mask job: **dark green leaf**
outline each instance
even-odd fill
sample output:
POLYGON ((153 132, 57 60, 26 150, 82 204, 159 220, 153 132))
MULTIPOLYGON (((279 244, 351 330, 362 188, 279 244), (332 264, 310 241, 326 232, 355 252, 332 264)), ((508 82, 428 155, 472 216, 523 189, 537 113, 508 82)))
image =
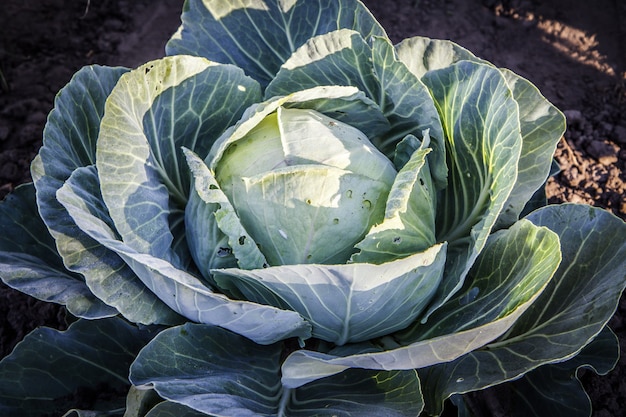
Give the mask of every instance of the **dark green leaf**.
POLYGON ((365 39, 373 35, 385 36, 385 32, 363 4, 355 0, 324 0, 315 2, 296 0, 269 1, 257 0, 237 2, 190 0, 186 2, 182 17, 183 25, 166 46, 167 55, 187 54, 205 57, 216 62, 234 64, 243 69, 247 74, 266 86, 293 52, 311 38, 318 35, 344 28, 358 31, 365 39))
POLYGON ((66 269, 63 260, 56 250, 54 241, 38 213, 33 184, 26 184, 19 187, 0 203, 0 223, 3 233, 0 234, 0 277, 6 285, 39 299, 65 305, 70 312, 77 317, 96 318, 108 317, 118 313, 115 309, 105 304, 92 293, 81 276, 66 269))
POLYGON ((118 318, 110 318, 92 321, 80 320, 72 324, 67 330, 62 332, 48 328, 40 328, 27 335, 25 339, 17 345, 12 353, 0 362, 0 414, 6 417, 20 417, 50 415, 58 415, 77 405, 71 401, 94 399, 92 403, 80 408, 107 410, 123 408, 125 396, 130 384, 128 380, 128 368, 138 352, 154 335, 152 331, 139 329, 118 318), (101 404, 97 401, 101 390, 113 394, 112 401, 101 404))
POLYGON ((284 416, 303 417, 322 415, 377 417, 381 416, 406 417, 418 415, 422 408, 419 380, 415 371, 389 372, 350 370, 342 374, 323 379, 294 390, 283 388, 280 381, 280 359, 284 346, 280 344, 261 346, 230 332, 211 326, 187 324, 163 331, 141 352, 131 369, 131 379, 135 384, 153 388, 164 398, 210 415, 239 417, 252 416, 284 416))
POLYGON ((514 379, 544 364, 564 361, 574 356, 601 331, 615 310, 620 296, 626 285, 626 243, 623 238, 626 233, 626 222, 603 210, 582 205, 565 204, 557 206, 547 206, 529 215, 527 219, 538 225, 547 227, 558 235, 561 243, 562 260, 558 269, 547 288, 501 339, 452 362, 431 367, 419 373, 424 381, 427 408, 434 412, 441 406, 441 402, 452 394, 479 390, 506 381, 514 379))

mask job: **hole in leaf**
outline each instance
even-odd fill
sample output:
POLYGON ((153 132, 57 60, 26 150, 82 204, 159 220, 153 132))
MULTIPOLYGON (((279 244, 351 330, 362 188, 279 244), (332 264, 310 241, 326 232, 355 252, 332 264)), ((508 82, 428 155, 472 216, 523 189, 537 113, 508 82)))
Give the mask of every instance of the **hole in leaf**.
POLYGON ((244 245, 246 236, 240 236, 238 240, 239 245, 244 245))
POLYGON ((220 257, 224 257, 228 256, 232 253, 232 249, 228 247, 220 247, 219 249, 218 247, 217 256, 220 257))

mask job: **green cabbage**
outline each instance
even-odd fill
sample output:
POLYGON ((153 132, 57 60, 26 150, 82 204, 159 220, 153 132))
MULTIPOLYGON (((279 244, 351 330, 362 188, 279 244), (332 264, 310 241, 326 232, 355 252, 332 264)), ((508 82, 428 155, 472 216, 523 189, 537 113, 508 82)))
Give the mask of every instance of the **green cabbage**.
MULTIPOLYGON (((527 80, 478 58, 453 42, 415 37, 394 45, 366 8, 358 1, 260 0, 240 1, 186 0, 180 29, 167 45, 167 56, 132 70, 97 66, 82 68, 57 97, 44 132, 44 144, 32 165, 33 183, 18 188, 0 206, 0 277, 6 284, 41 299, 63 304, 77 321, 65 332, 36 330, 0 363, 0 411, 7 416, 37 416, 69 409, 68 399, 79 387, 109 385, 128 393, 96 407, 97 415, 152 416, 296 416, 329 415, 392 416, 440 415, 448 399, 466 414, 466 395, 501 383, 512 398, 530 397, 551 414, 588 416, 591 408, 579 383, 569 384, 571 374, 584 365, 606 374, 616 363, 619 347, 607 324, 626 285, 626 224, 605 210, 572 204, 548 206, 541 194, 552 167, 552 155, 566 125, 563 115, 527 80), (575 412, 566 406, 571 397, 584 399, 575 412), (87 377, 100 369, 104 377, 87 377)), ((528 402, 518 401, 512 415, 529 415, 528 402)))

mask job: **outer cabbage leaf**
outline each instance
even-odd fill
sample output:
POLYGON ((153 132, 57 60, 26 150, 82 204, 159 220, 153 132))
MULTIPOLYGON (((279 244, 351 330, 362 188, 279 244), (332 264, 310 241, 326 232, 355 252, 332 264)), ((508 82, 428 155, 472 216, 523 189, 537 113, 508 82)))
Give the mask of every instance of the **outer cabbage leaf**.
MULTIPOLYGON (((131 321, 145 324, 166 323, 171 320, 163 307, 146 288, 119 256, 93 240, 79 229, 61 204, 56 200, 56 192, 70 176, 74 170, 91 165, 95 162, 97 137, 99 133, 106 99, 119 79, 127 70, 123 68, 112 68, 93 66, 81 69, 58 95, 44 132, 43 146, 31 167, 35 183, 40 214, 55 239, 57 248, 67 268, 82 275, 89 290, 105 303, 115 308, 131 321)), ((107 215, 103 220, 112 223, 107 215)))
POLYGON ((288 94, 303 88, 311 88, 318 85, 352 85, 362 91, 380 107, 390 124, 390 129, 381 135, 368 137, 389 157, 395 149, 396 144, 408 134, 421 137, 423 131, 429 130, 432 141, 433 155, 433 175, 439 188, 445 185, 446 170, 445 165, 443 132, 437 111, 426 87, 396 58, 393 47, 386 38, 374 37, 369 45, 357 32, 343 29, 313 38, 295 52, 283 66, 266 90, 266 97, 288 94))
POLYGON ((380 83, 382 93, 379 104, 391 122, 392 130, 385 135, 380 147, 389 154, 387 149, 391 147, 395 150, 398 142, 408 134, 412 134, 425 140, 423 133, 427 131, 429 144, 432 150, 429 167, 431 171, 434 184, 439 189, 446 187, 448 171, 446 164, 444 130, 438 112, 423 83, 409 71, 404 64, 398 58, 392 45, 387 39, 377 37, 372 39, 372 62, 374 71, 380 83))
POLYGON ((421 79, 428 71, 442 69, 450 66, 459 61, 465 60, 488 64, 488 62, 476 57, 473 53, 453 42, 446 40, 433 39, 419 36, 415 36, 403 40, 395 46, 398 57, 414 75, 421 79))
POLYGON ((61 417, 124 417, 122 410, 116 407, 112 410, 104 410, 100 411, 88 410, 83 410, 71 409, 61 417))
MULTIPOLYGON (((42 416, 42 410, 57 415, 66 411, 73 405, 69 401, 73 398, 72 394, 82 388, 91 388, 101 384, 108 386, 112 392, 125 392, 130 384, 128 380, 128 368, 141 348, 154 336, 154 332, 147 329, 140 330, 119 318, 110 318, 92 321, 80 320, 73 323, 65 332, 43 327, 32 332, 15 347, 14 351, 0 362, 0 413, 6 417, 42 416)), ((124 405, 124 396, 113 399, 106 410, 117 408, 124 405)))
MULTIPOLYGON (((85 67, 75 75, 70 83, 59 93, 44 132, 44 144, 32 167, 41 215, 55 238, 57 247, 68 269, 83 275, 90 290, 105 303, 114 307, 130 320, 140 323, 172 323, 172 312, 147 289, 118 255, 96 242, 80 230, 56 198, 56 192, 76 169, 92 165, 96 158, 96 144, 105 107, 105 101, 121 77, 129 77, 125 68, 85 67)), ((165 120, 166 113, 160 112, 161 129, 173 128, 165 120)), ((198 128, 187 118, 181 117, 187 129, 198 128)), ((113 230, 112 221, 104 210, 101 217, 113 230)), ((120 145, 120 149, 126 149, 125 145, 120 145)), ((174 134, 182 133, 174 129, 174 134)), ((182 100, 186 94, 180 94, 182 100)), ((149 132, 156 132, 155 127, 149 132)))
POLYGON ((116 235, 102 219, 106 216, 98 190, 98 183, 95 170, 84 169, 77 171, 58 192, 59 201, 63 204, 79 227, 93 238, 111 250, 116 252, 133 270, 149 290, 156 294, 159 299, 180 315, 194 321, 222 326, 250 338, 258 343, 267 344, 290 337, 308 338, 310 334, 310 326, 295 312, 281 310, 244 301, 234 301, 221 294, 214 293, 188 272, 180 269, 163 259, 145 253, 141 253, 118 239, 116 235))
POLYGON ((157 404, 163 401, 154 390, 142 390, 138 389, 134 386, 131 386, 126 397, 126 407, 124 411, 124 417, 145 417, 148 411, 152 409, 157 404))
MULTIPOLYGON (((128 70, 121 68, 94 67, 85 67, 75 75, 72 80, 58 95, 44 132, 44 144, 32 167, 41 215, 55 239, 57 247, 67 268, 83 275, 88 288, 105 303, 114 307, 130 320, 146 324, 171 322, 171 316, 145 287, 121 258, 92 239, 80 230, 63 207, 56 199, 56 192, 75 170, 91 165, 95 160, 96 142, 105 105, 105 101, 118 80, 128 70), (145 304, 144 308, 136 307, 145 304)), ((107 214, 103 219, 106 223, 112 223, 107 214)))
POLYGON ((161 397, 212 415, 235 415, 239 416, 272 415, 276 413, 282 391, 279 374, 280 344, 264 346, 252 343, 238 335, 215 327, 188 323, 182 326, 170 328, 162 332, 138 355, 130 370, 130 378, 133 384, 141 388, 154 388, 161 397))
POLYGON ((514 379, 544 364, 563 361, 574 356, 601 331, 614 312, 626 284, 626 244, 623 239, 626 232, 626 225, 622 220, 603 210, 581 205, 564 204, 557 206, 548 206, 533 213, 526 218, 538 225, 549 228, 559 235, 563 260, 549 285, 533 305, 520 318, 507 334, 497 341, 452 362, 438 365, 420 372, 425 383, 427 407, 435 411, 447 397, 453 394, 479 390, 489 386, 514 379))
POLYGON ((286 265, 254 270, 230 269, 212 271, 218 284, 228 289, 233 285, 248 299, 264 303, 272 303, 277 295, 283 302, 280 306, 285 305, 303 315, 313 326, 313 336, 340 345, 350 342, 363 341, 402 329, 411 324, 427 305, 441 279, 445 262, 445 245, 437 245, 423 253, 419 253, 403 259, 380 265, 360 263, 343 265, 286 265))
POLYGON ((55 106, 49 116, 43 135, 43 145, 31 166, 31 171, 37 191, 37 202, 41 216, 55 240, 57 249, 67 269, 82 275, 89 290, 106 303, 116 308, 132 320, 141 322, 141 318, 134 316, 133 309, 124 304, 123 300, 115 296, 119 281, 127 282, 125 290, 130 294, 138 292, 133 290, 134 275, 116 255, 95 242, 79 230, 56 198, 56 192, 70 176, 74 169, 93 164, 95 160, 95 148, 106 99, 122 74, 129 70, 124 68, 113 68, 94 65, 80 69, 59 93, 55 100, 55 106))
POLYGON ((296 0, 239 0, 235 1, 213 0, 187 0, 184 7, 181 27, 166 46, 166 53, 170 55, 187 54, 205 57, 216 62, 235 64, 264 86, 272 80, 279 68, 295 50, 312 37, 343 28, 357 30, 365 39, 373 35, 386 36, 385 31, 361 2, 354 0, 326 0, 315 2, 296 0))
POLYGON ((520 159, 518 163, 518 176, 514 187, 497 222, 496 227, 506 227, 518 220, 520 215, 529 201, 538 190, 543 187, 551 171, 554 153, 558 142, 565 131, 566 126, 565 117, 560 111, 541 95, 538 89, 529 81, 506 69, 501 69, 519 107, 521 132, 523 141, 520 159))
MULTIPOLYGON (((168 401, 163 401, 150 410, 145 416, 140 417, 204 417, 208 414, 200 412, 181 404, 168 401)), ((130 417, 136 417, 134 416, 127 416, 130 417)))
POLYGON ((123 262, 124 268, 128 268, 133 273, 131 282, 115 276, 108 282, 104 282, 110 295, 106 300, 111 300, 114 304, 122 306, 124 311, 133 319, 142 324, 150 324, 154 323, 171 325, 180 323, 182 319, 178 314, 169 307, 167 301, 159 299, 159 294, 152 291, 141 276, 137 276, 135 271, 120 252, 98 238, 90 229, 101 227, 107 231, 107 235, 111 239, 119 240, 106 209, 103 204, 99 191, 100 187, 95 166, 90 166, 76 169, 57 193, 58 200, 65 208, 75 224, 88 236, 113 253, 123 262), (98 223, 83 227, 88 218, 92 218, 98 223), (79 221, 76 213, 84 213, 88 216, 79 221), (67 203, 68 190, 72 203, 67 203))
POLYGON ((104 303, 92 294, 81 276, 66 269, 55 247, 55 242, 38 214, 33 184, 25 184, 18 187, 0 203, 0 224, 2 231, 0 235, 0 277, 4 283, 13 288, 39 299, 64 305, 74 316, 94 319, 116 315, 117 311, 104 303))
POLYGON ((386 350, 372 351, 372 345, 348 345, 335 355, 332 351, 327 354, 303 350, 292 353, 283 364, 283 384, 290 387, 296 387, 316 379, 341 372, 350 367, 370 369, 406 369, 421 368, 451 361, 477 349, 504 334, 527 309, 534 304, 548 283, 560 260, 557 236, 546 228, 538 227, 527 221, 519 221, 511 229, 500 231, 492 235, 469 275, 466 286, 440 309, 434 312, 426 324, 416 323, 405 330, 376 342, 386 350))
POLYGON ((449 241, 449 252, 444 281, 429 311, 434 311, 460 289, 468 272, 484 245, 514 185, 517 175, 517 165, 521 148, 521 140, 518 107, 502 74, 493 67, 468 61, 462 61, 448 67, 427 73, 422 79, 431 92, 443 123, 446 142, 446 159, 448 166, 448 186, 438 194, 435 225, 437 241, 449 241))
POLYGON ((184 239, 184 233, 173 233, 169 230, 183 221, 183 207, 186 202, 190 182, 180 146, 206 153, 213 142, 223 131, 240 117, 246 107, 259 100, 260 92, 258 84, 233 66, 214 64, 202 58, 182 56, 166 58, 148 63, 122 77, 108 99, 97 145, 97 165, 102 195, 117 230, 125 243, 139 252, 146 253, 184 266, 185 245, 173 239, 184 239))
MULTIPOLYGON (((532 83, 507 69, 501 69, 514 98, 519 106, 521 132, 523 141, 518 168, 517 180, 500 216, 496 228, 507 227, 517 220, 524 207, 534 194, 545 182, 550 172, 552 159, 556 145, 565 130, 565 118, 559 110, 544 98, 532 83)), ((450 41, 430 39, 423 37, 414 37, 404 40, 396 46, 398 56, 417 77, 422 78, 427 72, 447 67, 461 60, 467 60, 492 65, 475 56, 469 51, 450 41)))
POLYGON ((307 416, 320 414, 372 416, 416 416, 421 410, 420 386, 415 371, 393 372, 376 372, 361 370, 352 370, 342 375, 321 380, 294 390, 285 389, 280 382, 280 358, 283 347, 280 343, 262 347, 234 334, 215 327, 189 324, 163 331, 141 352, 131 367, 130 379, 136 385, 154 388, 162 397, 210 415, 223 416, 307 416))
POLYGON ((540 367, 525 374, 519 379, 495 387, 486 394, 495 394, 500 401, 502 409, 506 410, 506 415, 514 417, 538 416, 588 417, 592 415, 592 404, 581 382, 578 378, 578 372, 581 367, 590 368, 603 376, 613 369, 619 358, 619 342, 614 333, 605 326, 604 330, 575 357, 564 362, 546 365, 540 367))
POLYGON ((373 100, 378 102, 382 92, 371 63, 372 49, 361 35, 356 30, 342 29, 308 39, 306 43, 295 51, 283 65, 265 91, 265 98, 293 93, 302 89, 325 85, 329 86, 336 85, 355 86, 373 100))
POLYGON ((322 379, 298 388, 292 391, 291 400, 286 409, 286 415, 296 417, 308 417, 312 415, 329 415, 347 417, 355 416, 374 417, 384 416, 395 417, 413 417, 419 415, 423 408, 419 380, 415 371, 374 371, 359 369, 350 369, 341 374, 322 379))

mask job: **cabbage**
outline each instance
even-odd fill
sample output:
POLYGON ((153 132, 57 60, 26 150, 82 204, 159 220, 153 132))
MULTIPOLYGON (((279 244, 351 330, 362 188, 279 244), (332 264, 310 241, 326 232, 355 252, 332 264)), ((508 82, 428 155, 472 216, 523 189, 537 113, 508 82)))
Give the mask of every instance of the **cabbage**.
POLYGON ((570 377, 583 365, 605 374, 615 365, 620 347, 607 324, 626 285, 625 222, 603 210, 578 204, 546 205, 543 189, 552 167, 552 155, 565 127, 564 117, 531 83, 508 70, 499 69, 452 42, 415 36, 396 45, 359 1, 259 0, 250 1, 186 0, 180 29, 167 45, 167 56, 134 69, 91 66, 81 69, 57 97, 44 132, 44 144, 32 164, 33 183, 18 188, 1 205, 0 276, 5 283, 37 298, 63 304, 76 320, 67 331, 37 330, 0 363, 0 410, 6 416, 37 416, 69 409, 68 395, 83 387, 116 386, 117 400, 97 405, 95 412, 129 416, 295 416, 328 415, 391 416, 439 415, 450 398, 462 415, 469 412, 467 395, 500 384, 515 404, 510 415, 527 415, 540 409, 551 415, 590 415, 590 406, 581 385, 570 377), (575 411, 568 407, 572 398, 581 398, 575 411), (89 378, 98 368, 106 376, 89 378))

